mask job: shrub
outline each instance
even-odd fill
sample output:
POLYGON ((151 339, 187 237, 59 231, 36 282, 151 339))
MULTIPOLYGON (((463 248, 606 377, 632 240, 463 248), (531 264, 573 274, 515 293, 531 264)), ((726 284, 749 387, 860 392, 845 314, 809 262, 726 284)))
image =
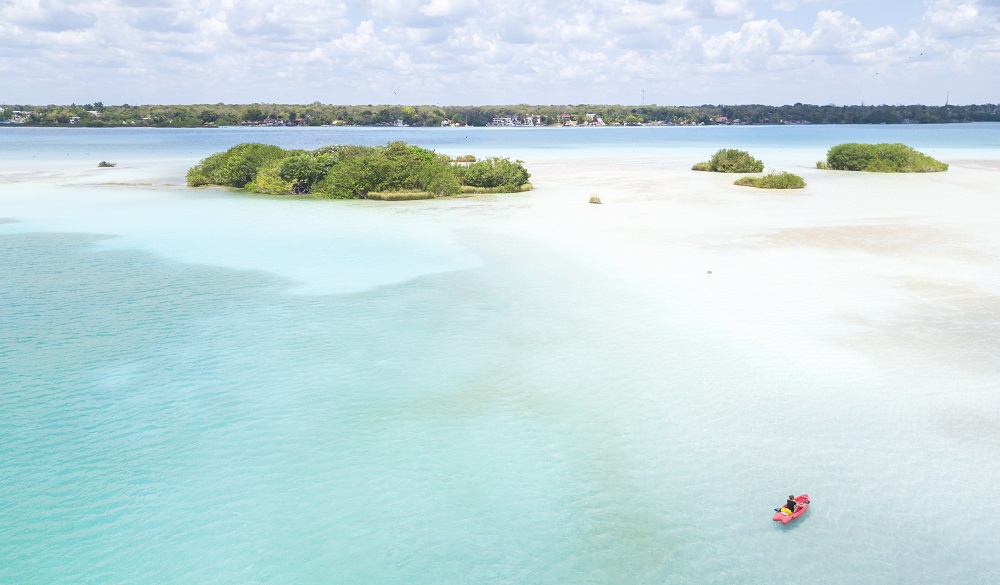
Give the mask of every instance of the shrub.
POLYGON ((508 158, 491 157, 481 161, 474 162, 466 166, 456 167, 457 172, 463 185, 486 188, 497 188, 505 192, 519 192, 522 186, 527 183, 530 175, 523 166, 522 161, 512 161, 508 158))
POLYGON ((277 195, 286 195, 294 193, 293 187, 292 183, 283 179, 280 175, 280 169, 283 161, 280 159, 259 170, 254 179, 245 185, 245 189, 250 192, 277 195))
POLYGON ((431 193, 436 196, 457 194, 460 190, 460 185, 449 159, 432 151, 401 142, 395 142, 379 148, 353 146, 340 148, 333 155, 333 164, 328 165, 324 176, 315 183, 315 191, 334 198, 364 198, 369 193, 383 193, 395 191, 422 191, 431 193))
POLYGON ((381 155, 376 148, 368 147, 351 147, 338 150, 335 155, 336 162, 323 177, 316 182, 313 188, 316 193, 335 198, 363 198, 368 191, 381 191, 377 188, 378 180, 378 169, 382 166, 381 155))
POLYGON ((226 160, 228 155, 227 152, 223 152, 214 154, 201 160, 198 164, 189 169, 186 175, 187 184, 192 187, 196 187, 211 184, 218 184, 218 177, 219 171, 226 160))
POLYGON ((766 189, 800 189, 806 186, 805 180, 793 173, 772 171, 764 176, 756 177, 743 177, 735 181, 734 184, 742 186, 749 186, 766 189))
POLYGON ((290 184, 291 194, 304 194, 310 192, 313 184, 321 178, 334 163, 333 157, 325 154, 317 156, 310 154, 300 153, 281 160, 277 166, 277 175, 284 181, 290 184))
POLYGON ((865 144, 861 143, 844 143, 830 148, 827 154, 826 165, 829 169, 871 172, 938 172, 948 170, 948 165, 917 151, 910 147, 900 143, 865 144))
POLYGON ((412 181, 408 182, 408 188, 427 191, 437 196, 452 195, 459 193, 461 189, 460 183, 455 173, 451 168, 450 163, 426 165, 418 170, 414 175, 412 181))
POLYGON ((463 155, 455 158, 453 162, 464 163, 469 163, 476 162, 477 158, 473 155, 469 154, 467 155, 463 155))
POLYGON ((734 149, 721 149, 712 156, 709 162, 709 169, 714 172, 735 173, 758 173, 763 171, 764 163, 751 155, 745 151, 734 149))
POLYGON ((692 170, 697 171, 705 171, 707 172, 712 170, 709 162, 699 162, 692 166, 692 170))
POLYGON ((270 145, 251 143, 246 143, 235 146, 227 151, 228 156, 218 171, 216 184, 240 188, 253 180, 258 172, 270 163, 287 155, 286 151, 279 147, 270 145))
POLYGON ((100 168, 108 168, 115 167, 116 163, 105 161, 100 161, 97 166, 100 168))
POLYGON ((244 143, 235 146, 222 153, 217 153, 203 159, 186 173, 188 186, 198 186, 210 184, 241 188, 254 179, 258 171, 274 161, 287 156, 287 151, 276 146, 253 143, 244 143))
POLYGON ((313 150, 311 154, 315 156, 324 155, 331 155, 335 154, 345 147, 344 145, 327 145, 313 150))

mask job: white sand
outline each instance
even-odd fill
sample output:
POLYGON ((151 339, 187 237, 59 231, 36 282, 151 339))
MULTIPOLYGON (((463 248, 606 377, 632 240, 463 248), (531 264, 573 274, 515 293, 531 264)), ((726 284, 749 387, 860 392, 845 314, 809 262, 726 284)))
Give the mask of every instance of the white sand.
MULTIPOLYGON (((537 190, 502 203, 506 222, 489 221, 491 228, 537 240, 625 283, 628 287, 690 307, 702 321, 804 358, 814 351, 843 347, 855 355, 889 357, 903 351, 946 362, 951 366, 1000 373, 1000 361, 993 350, 1000 345, 1000 235, 995 224, 1000 214, 1000 167, 987 161, 958 162, 946 174, 890 175, 821 171, 794 161, 774 160, 776 167, 800 173, 809 184, 804 190, 770 191, 733 186, 734 176, 689 171, 678 163, 658 160, 546 160, 529 165, 537 190), (601 197, 602 206, 587 203, 592 195, 601 197)), ((478 214, 495 214, 496 201, 466 204, 478 214)))

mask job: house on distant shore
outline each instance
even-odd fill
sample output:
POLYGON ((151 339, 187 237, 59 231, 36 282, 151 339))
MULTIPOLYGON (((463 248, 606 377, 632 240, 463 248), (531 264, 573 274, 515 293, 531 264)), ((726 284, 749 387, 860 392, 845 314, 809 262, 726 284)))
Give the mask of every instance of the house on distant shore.
POLYGON ((540 116, 536 114, 524 116, 523 119, 517 116, 494 117, 488 126, 517 127, 528 127, 541 126, 541 120, 540 116))

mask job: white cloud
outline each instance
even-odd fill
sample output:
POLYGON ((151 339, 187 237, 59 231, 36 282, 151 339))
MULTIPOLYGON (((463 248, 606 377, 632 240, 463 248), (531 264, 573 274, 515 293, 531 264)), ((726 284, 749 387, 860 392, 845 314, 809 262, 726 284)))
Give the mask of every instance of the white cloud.
POLYGON ((988 59, 995 51, 996 40, 1000 35, 1000 0, 968 0, 964 1, 952 0, 934 0, 929 2, 922 21, 921 33, 925 36, 960 44, 955 50, 963 52, 969 50, 983 52, 988 59))
POLYGON ((774 9, 781 11, 792 11, 803 5, 823 2, 825 0, 776 0, 773 5, 774 9))
POLYGON ((897 41, 898 35, 894 29, 887 26, 866 30, 858 20, 839 11, 820 11, 812 32, 808 37, 801 38, 798 46, 789 47, 790 50, 813 54, 820 54, 850 61, 875 51, 889 47, 897 41))
POLYGON ((749 0, 714 0, 712 3, 712 14, 720 18, 743 19, 752 18, 753 12, 750 8, 750 4, 749 0))
POLYGON ((700 28, 689 31, 688 40, 700 43, 700 56, 716 71, 760 70, 790 68, 819 57, 832 62, 861 62, 870 61, 877 56, 889 58, 885 51, 892 51, 898 44, 898 34, 891 26, 867 29, 856 19, 838 11, 820 11, 810 32, 784 26, 776 19, 744 22, 739 29, 704 38, 700 28))
POLYGON ((944 67, 981 69, 969 86, 982 87, 1000 75, 998 0, 929 0, 922 20, 919 13, 904 21, 888 10, 879 21, 867 10, 860 16, 844 8, 853 3, 839 0, 574 0, 486 2, 471 0, 0 0, 0 47, 5 48, 5 83, 21 101, 174 101, 375 101, 389 99, 404 87, 411 102, 491 103, 506 95, 517 101, 616 101, 637 93, 634 86, 674 97, 677 104, 690 100, 734 101, 719 94, 728 88, 723 73, 765 72, 767 82, 746 76, 733 85, 756 90, 764 101, 782 101, 784 92, 781 75, 810 65, 827 75, 812 92, 836 92, 870 67, 897 63, 899 72, 919 67, 924 80, 944 67), (677 87, 691 88, 688 99, 670 92, 677 87))
POLYGON ((473 0, 432 0, 419 7, 419 11, 426 16, 441 18, 449 18, 470 15, 482 9, 477 1, 473 0))
POLYGON ((952 37, 973 34, 980 31, 989 26, 980 13, 978 3, 974 1, 960 2, 953 0, 938 0, 930 4, 924 16, 924 23, 929 32, 935 36, 942 37, 952 37))

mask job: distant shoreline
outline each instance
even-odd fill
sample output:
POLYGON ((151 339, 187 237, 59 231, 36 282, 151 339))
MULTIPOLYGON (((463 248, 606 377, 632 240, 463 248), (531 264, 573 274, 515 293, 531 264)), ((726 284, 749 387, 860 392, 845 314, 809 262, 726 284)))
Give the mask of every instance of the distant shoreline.
POLYGON ((1000 122, 1000 107, 996 104, 927 106, 923 105, 855 105, 845 106, 801 104, 773 106, 755 104, 737 105, 666 106, 648 105, 567 105, 413 106, 395 105, 263 104, 124 105, 108 106, 96 101, 92 104, 49 105, 41 106, 0 104, 0 126, 67 127, 173 127, 177 128, 243 126, 464 127, 648 126, 653 125, 681 126, 742 125, 934 124, 978 122, 1000 122))

